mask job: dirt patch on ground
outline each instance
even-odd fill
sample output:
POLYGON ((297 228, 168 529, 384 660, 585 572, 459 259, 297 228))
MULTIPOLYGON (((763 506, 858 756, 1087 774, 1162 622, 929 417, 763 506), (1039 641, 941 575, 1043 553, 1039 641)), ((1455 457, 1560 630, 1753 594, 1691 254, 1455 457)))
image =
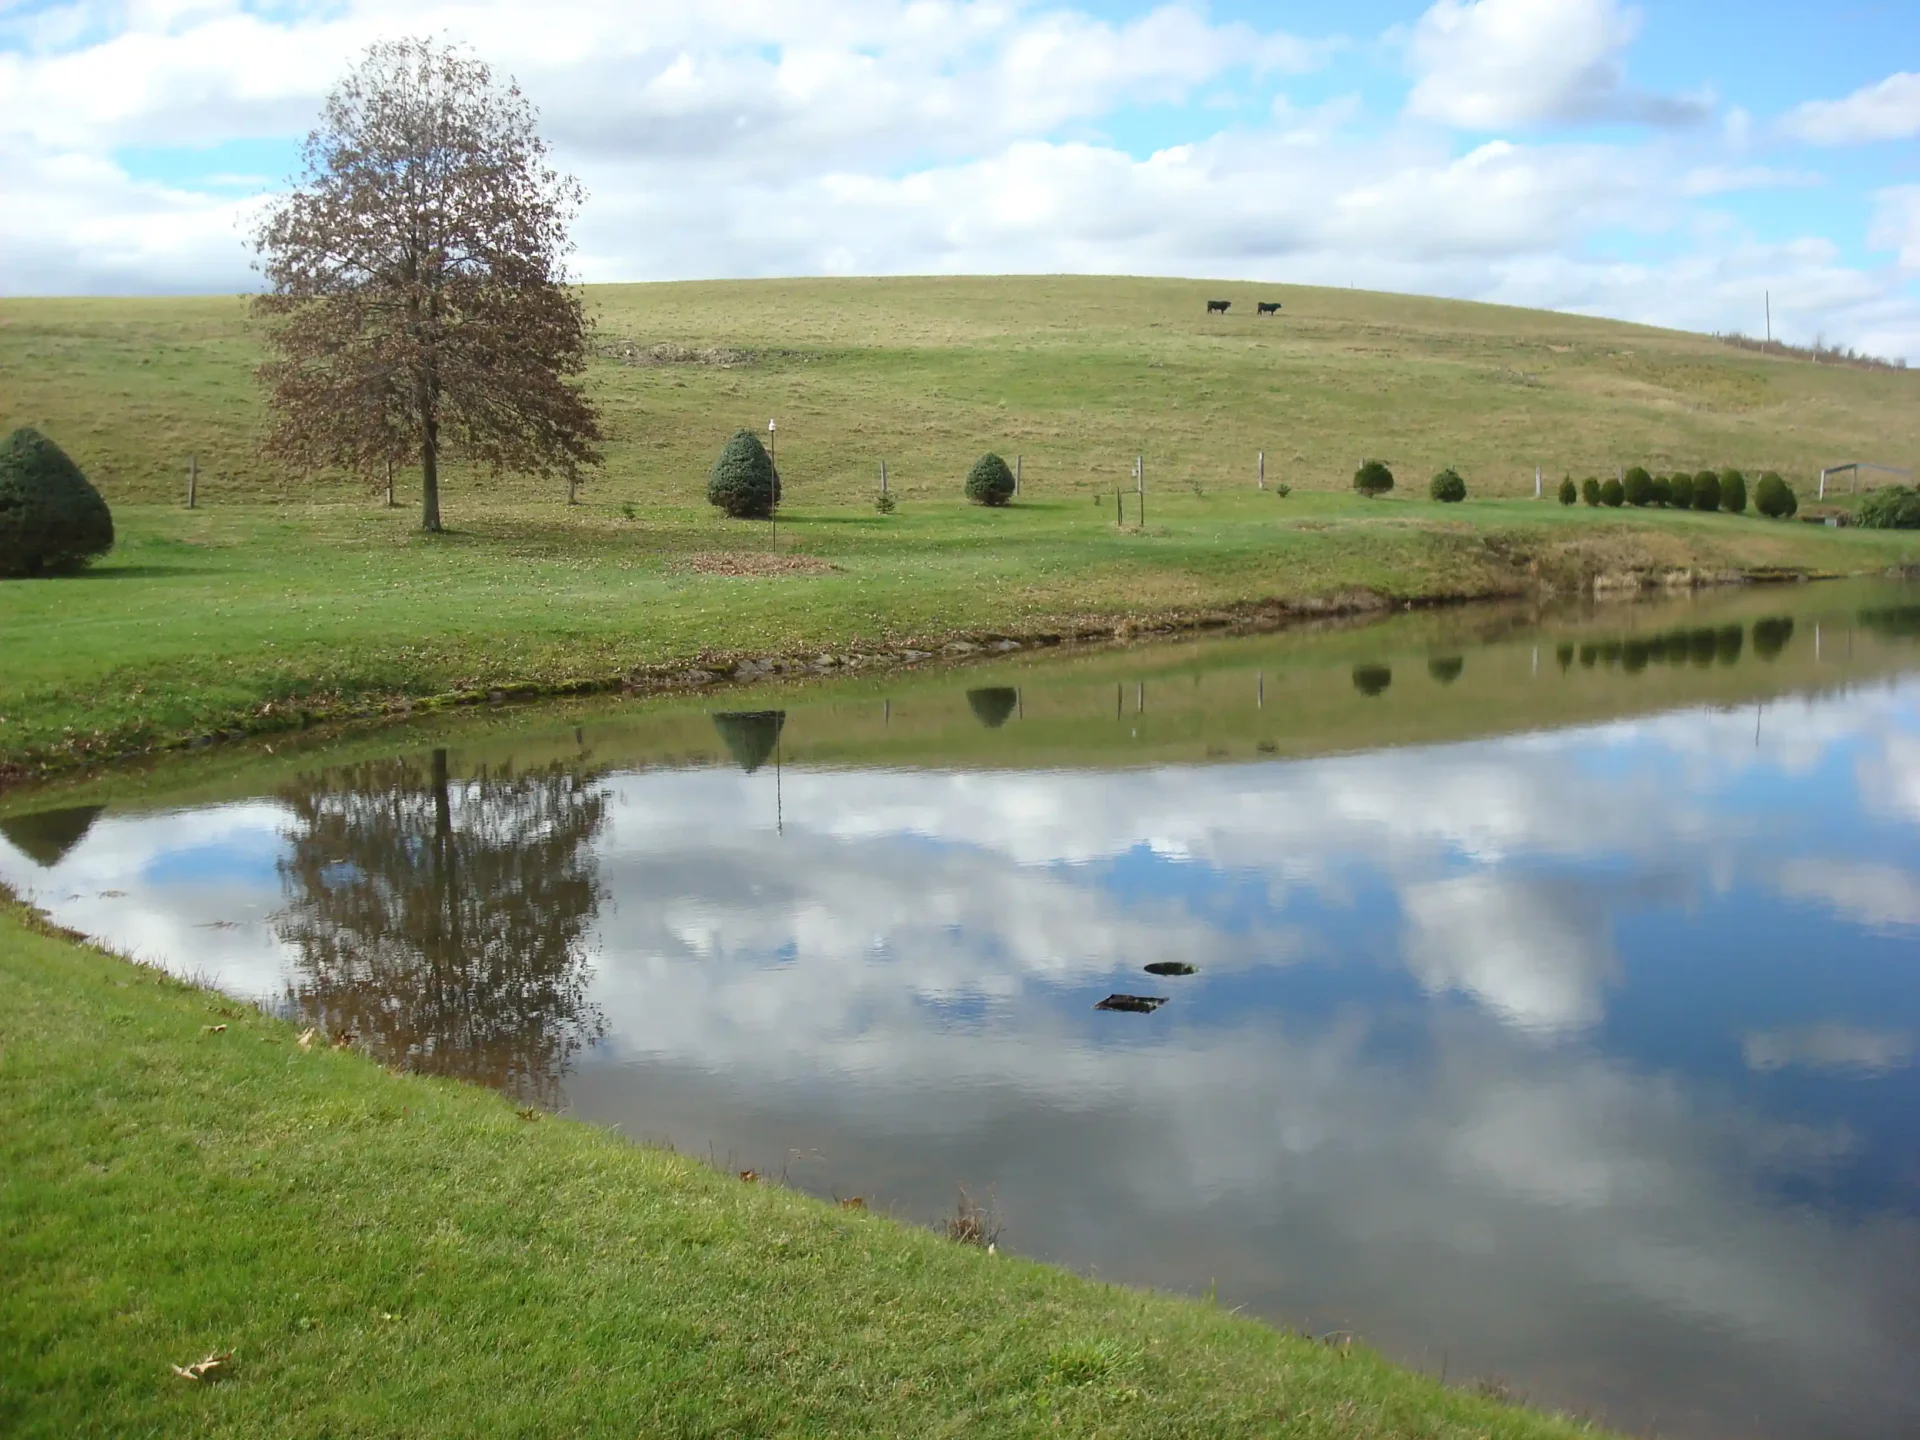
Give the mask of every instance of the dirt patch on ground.
POLYGON ((745 552, 712 552, 692 555, 687 561, 688 567, 701 575, 741 578, 838 573, 841 568, 818 558, 802 554, 785 554, 745 552))

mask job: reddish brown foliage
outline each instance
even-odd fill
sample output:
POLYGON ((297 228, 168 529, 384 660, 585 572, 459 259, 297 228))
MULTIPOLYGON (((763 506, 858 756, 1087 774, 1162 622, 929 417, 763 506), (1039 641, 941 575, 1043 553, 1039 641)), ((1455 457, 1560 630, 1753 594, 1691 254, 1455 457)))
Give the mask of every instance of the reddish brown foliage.
POLYGON ((578 183, 549 169, 532 108, 511 83, 499 89, 486 65, 465 51, 420 40, 377 43, 327 100, 321 124, 305 141, 303 181, 265 219, 254 240, 269 291, 255 300, 255 312, 269 320, 274 358, 260 369, 276 417, 268 452, 303 467, 342 466, 371 479, 393 463, 417 454, 423 471, 423 527, 439 530, 438 463, 449 453, 501 470, 571 478, 598 460, 599 418, 575 383, 589 352, 589 320, 564 274, 568 224, 583 197, 578 183))

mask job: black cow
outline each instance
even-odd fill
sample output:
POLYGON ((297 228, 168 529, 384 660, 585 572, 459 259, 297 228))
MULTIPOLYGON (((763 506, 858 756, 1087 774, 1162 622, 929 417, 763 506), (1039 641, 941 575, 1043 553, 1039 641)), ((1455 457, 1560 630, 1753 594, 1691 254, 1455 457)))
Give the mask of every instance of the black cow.
POLYGON ((1257 302, 1257 313, 1261 315, 1273 314, 1278 312, 1282 307, 1280 302, 1257 302))
POLYGON ((1207 309, 1208 314, 1217 313, 1225 313, 1228 309, 1231 302, 1227 300, 1208 300, 1207 309))

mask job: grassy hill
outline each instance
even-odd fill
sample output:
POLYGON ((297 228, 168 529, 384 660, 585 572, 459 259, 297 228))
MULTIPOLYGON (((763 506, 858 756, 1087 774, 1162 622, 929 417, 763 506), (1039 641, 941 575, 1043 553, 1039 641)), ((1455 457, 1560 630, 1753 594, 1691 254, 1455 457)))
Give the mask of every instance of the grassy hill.
MULTIPOLYGON (((1152 488, 1184 492, 1252 488, 1256 451, 1266 451, 1270 478, 1308 489, 1344 489, 1360 457, 1387 458, 1408 485, 1451 463, 1480 495, 1531 495, 1535 464, 1551 476, 1611 473, 1615 466, 1775 468, 1810 483, 1822 465, 1863 458, 1906 467, 1920 462, 1920 372, 1872 372, 1741 351, 1700 336, 1546 312, 1344 290, 1126 278, 1048 277, 754 281, 588 287, 602 351, 589 378, 609 422, 608 464, 588 495, 601 503, 672 504, 697 500, 707 464, 731 429, 779 419, 781 464, 796 503, 846 504, 867 498, 883 458, 903 499, 953 495, 970 460, 989 447, 1024 456, 1023 485, 1035 498, 1076 496, 1129 483, 1134 454, 1145 454, 1152 488), (1283 301, 1279 317, 1254 315, 1263 298, 1283 301), (1211 297, 1234 302, 1227 316, 1205 314, 1211 297)), ((114 502, 177 499, 190 453, 198 456, 207 500, 312 497, 341 487, 270 470, 252 452, 264 417, 250 371, 260 356, 243 298, 0 300, 0 426, 34 423, 63 442, 114 502)), ((472 499, 533 498, 517 481, 456 474, 448 500, 451 524, 472 499)))
POLYGON ((572 507, 557 486, 453 471, 443 498, 450 534, 421 536, 406 476, 396 510, 345 478, 282 474, 258 459, 257 349, 241 299, 0 301, 0 429, 34 423, 67 447, 114 504, 120 545, 83 580, 0 583, 0 771, 116 754, 212 729, 277 729, 310 717, 503 687, 609 688, 652 666, 724 669, 740 657, 931 648, 950 638, 1086 633, 1268 606, 1299 613, 1761 570, 1861 574, 1920 559, 1916 537, 1695 513, 1571 509, 1531 499, 1533 466, 1577 475, 1618 465, 1779 467, 1805 483, 1819 463, 1860 456, 1910 464, 1920 450, 1920 375, 1812 365, 1667 332, 1542 313, 1350 292, 1116 278, 752 282, 595 288, 602 354, 589 375, 612 433, 605 469, 572 507), (704 502, 704 471, 727 433, 779 419, 782 557, 768 563, 768 526, 726 520, 704 502), (987 447, 1024 459, 1020 502, 991 512, 960 500, 964 470, 987 447), (1402 477, 1393 497, 1364 501, 1347 488, 1361 456, 1386 457, 1402 477), (1426 476, 1445 463, 1465 472, 1473 498, 1448 507, 1425 499, 1426 476), (1120 527, 1112 491, 1130 488, 1134 455, 1147 457, 1148 523, 1130 498, 1120 527), (883 517, 870 505, 883 459, 900 509, 883 517), (188 455, 199 463, 201 509, 181 508, 188 455), (1291 497, 1253 488, 1258 451, 1291 497), (1288 307, 1278 318, 1251 313, 1270 294, 1288 307), (1205 313, 1212 295, 1234 300, 1226 317, 1205 313))

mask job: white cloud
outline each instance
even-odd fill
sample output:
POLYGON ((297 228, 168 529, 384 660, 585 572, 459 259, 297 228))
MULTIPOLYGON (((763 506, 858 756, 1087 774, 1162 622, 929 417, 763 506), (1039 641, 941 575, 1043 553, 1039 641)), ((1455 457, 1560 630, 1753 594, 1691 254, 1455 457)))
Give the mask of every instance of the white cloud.
POLYGON ((1743 1038, 1742 1051, 1748 1068, 1765 1073, 1791 1067, 1879 1076, 1914 1064, 1916 1048, 1914 1035, 1903 1031, 1880 1030, 1837 1024, 1821 1024, 1797 1028, 1753 1033, 1743 1038))
POLYGON ((1489 130, 1542 124, 1624 120, 1660 124, 1688 123, 1703 118, 1710 107, 1702 100, 1645 95, 1627 87, 1622 56, 1638 30, 1638 15, 1612 0, 1438 0, 1413 27, 1409 52, 1417 80, 1406 105, 1411 115, 1464 129, 1489 130))
POLYGON ((1875 196, 1875 212, 1868 238, 1870 246, 1880 250, 1896 252, 1899 266, 1910 272, 1920 272, 1920 184, 1885 188, 1875 196))
POLYGON ((1920 73, 1899 72, 1839 100, 1808 101, 1792 109, 1779 123, 1788 136, 1816 145, 1845 145, 1920 137, 1920 73))

